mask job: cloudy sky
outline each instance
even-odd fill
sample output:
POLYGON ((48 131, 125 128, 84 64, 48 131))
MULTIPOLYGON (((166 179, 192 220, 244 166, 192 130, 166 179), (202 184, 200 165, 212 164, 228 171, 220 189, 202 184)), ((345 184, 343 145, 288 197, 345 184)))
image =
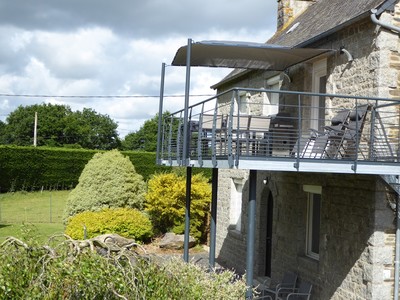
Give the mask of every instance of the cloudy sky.
MULTIPOLYGON (((159 94, 161 62, 170 63, 179 47, 187 44, 187 39, 191 37, 194 41, 209 40, 224 40, 264 42, 272 35, 276 27, 276 0, 114 0, 0 0, 0 120, 5 120, 8 114, 20 105, 29 105, 46 102, 69 105, 73 110, 80 110, 84 107, 89 107, 102 114, 107 114, 119 124, 119 132, 121 137, 140 128, 144 121, 154 116, 158 109, 158 100, 155 96, 159 94), (97 95, 104 96, 114 95, 135 96, 130 98, 96 98, 97 95), (24 97, 10 95, 47 95, 52 97, 24 97), (64 96, 89 96, 84 98, 64 96)), ((198 68, 192 68, 191 94, 214 94, 209 86, 219 81, 229 70, 198 68)), ((184 91, 185 70, 181 67, 166 67, 165 95, 182 95, 184 91)), ((172 112, 183 107, 183 98, 166 98, 166 108, 172 112)))

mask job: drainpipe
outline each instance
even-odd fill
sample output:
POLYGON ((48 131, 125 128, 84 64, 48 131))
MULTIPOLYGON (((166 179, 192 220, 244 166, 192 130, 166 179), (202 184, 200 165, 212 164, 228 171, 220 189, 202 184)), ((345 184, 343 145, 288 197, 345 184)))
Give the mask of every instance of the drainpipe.
POLYGON ((400 33, 400 27, 392 25, 392 24, 385 23, 377 19, 377 14, 376 16, 377 11, 376 9, 372 9, 371 12, 371 19, 373 22, 374 23, 385 28, 389 30, 395 31, 396 33, 400 33))
MULTIPOLYGON (((399 296, 399 274, 400 246, 400 195, 397 195, 396 216, 396 234, 395 257, 395 264, 394 266, 395 270, 394 286, 395 284, 394 291, 394 299, 397 300, 399 296)), ((400 34, 400 27, 391 24, 385 23, 377 19, 377 9, 372 9, 371 12, 371 18, 372 22, 384 28, 395 32, 400 34)))
POLYGON ((399 269, 400 249, 400 196, 398 195, 397 194, 396 213, 396 228, 395 257, 395 271, 395 276, 394 299, 396 300, 398 299, 399 293, 399 269))

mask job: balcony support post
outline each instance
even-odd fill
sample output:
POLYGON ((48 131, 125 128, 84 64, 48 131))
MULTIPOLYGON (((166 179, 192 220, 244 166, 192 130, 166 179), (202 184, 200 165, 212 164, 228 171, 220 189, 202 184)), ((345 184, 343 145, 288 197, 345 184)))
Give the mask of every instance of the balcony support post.
POLYGON ((399 295, 399 271, 400 265, 399 267, 400 261, 399 263, 400 257, 400 195, 397 194, 396 213, 396 226, 395 247, 395 252, 394 273, 395 271, 394 280, 394 299, 398 299, 399 295))
POLYGON ((191 187, 192 171, 192 167, 187 166, 189 167, 185 168, 187 169, 186 176, 186 198, 185 217, 185 221, 184 242, 184 257, 183 257, 185 262, 189 262, 189 246, 190 226, 190 216, 191 196, 191 187))
POLYGON ((215 263, 216 241, 216 237, 217 215, 217 206, 218 184, 218 168, 213 168, 212 171, 212 190, 211 213, 210 236, 210 241, 209 262, 209 266, 212 271, 215 267, 215 263))
POLYGON ((250 170, 249 183, 249 192, 248 215, 248 219, 247 242, 246 267, 246 283, 248 287, 246 294, 246 299, 253 299, 253 295, 252 291, 253 285, 254 263, 255 241, 255 227, 256 205, 256 188, 257 170, 250 170))

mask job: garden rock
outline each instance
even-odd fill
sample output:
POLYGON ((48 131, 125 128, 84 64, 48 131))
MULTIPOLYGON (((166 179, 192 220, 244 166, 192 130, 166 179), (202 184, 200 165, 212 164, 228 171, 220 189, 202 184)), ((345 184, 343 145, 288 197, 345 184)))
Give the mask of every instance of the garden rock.
MULTIPOLYGON (((172 233, 166 233, 159 243, 159 247, 161 248, 178 250, 183 248, 184 246, 184 235, 179 235, 172 233)), ((195 244, 195 239, 191 236, 189 236, 189 248, 193 247, 195 244)))

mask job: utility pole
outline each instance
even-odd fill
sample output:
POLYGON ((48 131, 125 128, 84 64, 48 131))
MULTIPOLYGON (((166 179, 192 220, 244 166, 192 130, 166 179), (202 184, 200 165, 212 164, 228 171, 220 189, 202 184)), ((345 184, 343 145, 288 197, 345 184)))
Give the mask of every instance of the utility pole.
POLYGON ((34 135, 33 146, 36 147, 37 145, 37 118, 38 120, 37 112, 35 112, 34 127, 34 135))

